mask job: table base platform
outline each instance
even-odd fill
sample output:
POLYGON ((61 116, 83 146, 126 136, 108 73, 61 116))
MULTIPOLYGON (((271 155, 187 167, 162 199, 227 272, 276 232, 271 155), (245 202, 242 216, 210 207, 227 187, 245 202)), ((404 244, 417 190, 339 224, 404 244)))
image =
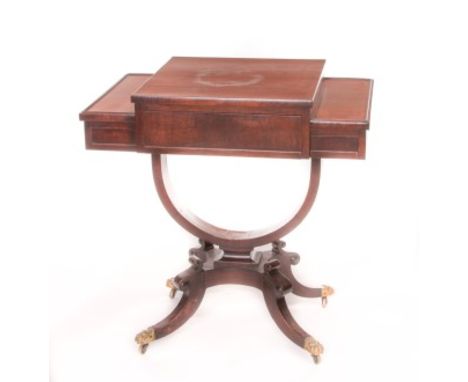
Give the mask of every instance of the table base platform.
POLYGON ((300 257, 297 253, 284 251, 285 243, 281 241, 272 242, 272 250, 255 252, 254 255, 247 254, 228 254, 210 243, 200 240, 201 247, 189 250, 189 257, 190 267, 181 273, 167 281, 167 285, 170 289, 170 295, 173 299, 180 292, 181 298, 177 306, 166 318, 142 331, 135 338, 141 353, 145 353, 150 343, 171 333, 184 324, 195 312, 202 302, 206 288, 223 284, 239 284, 259 288, 263 293, 266 305, 273 319, 284 334, 293 342, 311 354, 315 363, 319 362, 324 349, 322 344, 300 327, 289 310, 285 298, 285 294, 292 293, 303 297, 320 298, 324 308, 327 304, 328 297, 335 292, 331 287, 324 285, 320 288, 313 288, 307 287, 297 281, 292 272, 292 266, 299 263, 300 257))

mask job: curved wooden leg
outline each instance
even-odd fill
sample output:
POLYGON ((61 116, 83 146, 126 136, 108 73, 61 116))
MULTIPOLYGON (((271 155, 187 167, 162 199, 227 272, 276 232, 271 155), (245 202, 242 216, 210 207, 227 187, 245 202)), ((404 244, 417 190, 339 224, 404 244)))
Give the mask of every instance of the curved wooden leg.
POLYGON ((331 293, 332 289, 328 287, 320 288, 308 288, 297 282, 291 273, 291 264, 298 263, 299 255, 278 250, 278 243, 274 243, 273 251, 263 252, 258 252, 254 259, 247 255, 243 256, 223 256, 212 244, 201 241, 201 248, 191 248, 189 255, 189 260, 192 266, 175 277, 168 280, 166 285, 171 289, 170 296, 174 297, 178 292, 182 292, 182 297, 175 309, 163 320, 141 332, 134 338, 143 354, 151 342, 170 334, 186 322, 195 312, 203 299, 206 288, 217 285, 231 283, 245 285, 262 289, 266 304, 272 317, 283 333, 295 343, 310 353, 317 364, 323 352, 323 346, 300 327, 293 317, 288 308, 284 295, 296 289, 297 294, 303 293, 308 297, 323 297, 331 293), (305 289, 297 289, 298 285, 305 289))
POLYGON ((334 293, 334 289, 330 286, 324 285, 320 288, 316 288, 308 287, 299 282, 295 277, 292 271, 291 265, 282 265, 281 272, 287 277, 290 282, 292 286, 292 293, 299 296, 309 298, 321 298, 323 308, 326 307, 328 303, 328 297, 334 293))
POLYGON ((273 286, 265 283, 263 287, 264 298, 269 311, 272 317, 282 332, 290 339, 299 346, 303 348, 311 354, 315 363, 318 363, 323 352, 323 346, 316 340, 301 328, 297 322, 294 319, 288 308, 284 297, 277 297, 273 286))
POLYGON ((330 286, 324 285, 320 288, 313 288, 305 286, 297 280, 292 271, 292 265, 297 265, 300 260, 299 254, 292 252, 288 252, 282 249, 286 246, 284 241, 273 242, 272 254, 272 258, 275 258, 279 260, 281 265, 281 273, 288 278, 292 286, 292 293, 302 297, 313 298, 321 298, 323 308, 328 304, 328 297, 334 293, 334 290, 330 286))
POLYGON ((322 288, 316 288, 308 287, 299 282, 293 274, 291 264, 289 259, 284 258, 280 260, 281 262, 281 272, 288 278, 292 285, 292 293, 302 297, 315 298, 322 297, 322 288))
POLYGON ((174 279, 169 280, 178 280, 177 284, 183 293, 182 297, 175 309, 164 319, 156 324, 149 327, 138 334, 135 338, 141 353, 145 353, 148 346, 152 341, 163 337, 173 332, 185 323, 195 312, 201 303, 206 289, 205 282, 204 272, 192 268, 190 268, 183 273, 183 277, 178 276, 174 279))

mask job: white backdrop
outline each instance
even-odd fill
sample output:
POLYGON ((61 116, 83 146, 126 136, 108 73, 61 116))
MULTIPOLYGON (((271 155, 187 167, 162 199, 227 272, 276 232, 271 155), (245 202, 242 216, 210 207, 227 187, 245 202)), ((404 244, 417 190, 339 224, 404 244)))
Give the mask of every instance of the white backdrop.
MULTIPOLYGON (((256 378, 275 380, 367 381, 466 380, 462 367, 466 353, 465 272, 467 218, 466 151, 467 139, 466 14, 460 1, 287 1, 153 1, 22 2, 0 6, 2 65, 1 212, 2 297, 5 307, 0 332, 7 356, 2 381, 36 379, 40 368, 53 382, 112 381, 252 380, 256 378), (316 367, 308 355, 285 338, 270 318, 259 291, 240 286, 222 286, 209 290, 197 314, 176 333, 152 344, 144 356, 139 354, 133 341, 135 333, 164 317, 177 302, 168 298, 165 280, 187 267, 187 250, 197 242, 166 214, 153 188, 149 155, 85 150, 83 129, 77 114, 127 72, 154 72, 173 55, 290 58, 327 58, 324 75, 374 78, 375 87, 366 161, 324 160, 320 191, 310 215, 298 229, 286 237, 287 248, 303 255, 295 270, 299 279, 310 285, 330 284, 337 290, 325 311, 317 301, 288 296, 292 312, 302 326, 325 345, 324 361, 316 367)), ((183 196, 202 215, 232 227, 255 226, 281 218, 303 191, 307 165, 304 161, 176 157, 171 163, 179 190, 187 189, 183 196), (218 174, 207 189, 199 182, 205 170, 218 174), (224 207, 223 200, 238 200, 224 207), (209 202, 221 207, 208 209, 209 202)))

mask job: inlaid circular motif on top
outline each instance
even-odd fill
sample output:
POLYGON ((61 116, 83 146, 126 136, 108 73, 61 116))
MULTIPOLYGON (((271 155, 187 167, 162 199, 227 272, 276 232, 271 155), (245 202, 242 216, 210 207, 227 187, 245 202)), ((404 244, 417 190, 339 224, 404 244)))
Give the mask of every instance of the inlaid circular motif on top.
POLYGON ((263 75, 244 70, 206 70, 198 73, 195 79, 196 83, 212 87, 236 87, 253 85, 258 83, 264 79, 263 75))

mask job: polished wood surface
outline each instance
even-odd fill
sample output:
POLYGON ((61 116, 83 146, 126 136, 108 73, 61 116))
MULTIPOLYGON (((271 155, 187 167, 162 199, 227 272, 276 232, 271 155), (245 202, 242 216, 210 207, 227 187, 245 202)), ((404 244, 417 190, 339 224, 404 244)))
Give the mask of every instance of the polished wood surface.
POLYGON ((121 150, 136 151, 135 126, 135 113, 134 106, 130 99, 130 95, 145 83, 153 75, 149 74, 127 74, 105 93, 82 112, 79 114, 80 120, 85 121, 85 131, 86 147, 90 149, 121 150))
POLYGON ((253 106, 248 103, 254 101, 256 110, 264 104, 270 104, 274 107, 279 104, 288 103, 292 104, 297 103, 312 104, 314 94, 321 75, 325 60, 258 59, 236 58, 173 57, 143 86, 133 94, 132 98, 134 102, 144 101, 157 104, 167 104, 185 106, 189 104, 206 105, 212 110, 214 106, 221 107, 225 104, 233 104, 241 108, 248 108, 253 106))
POLYGON ((133 104, 129 96, 139 89, 153 75, 149 74, 136 74, 132 73, 126 75, 105 93, 80 114, 80 120, 89 122, 94 121, 108 122, 113 121, 119 122, 134 121, 135 112, 133 104))
MULTIPOLYGON (((310 108, 291 113, 295 100, 288 106, 274 108, 274 112, 249 112, 248 108, 257 105, 253 101, 232 97, 231 102, 238 102, 235 107, 228 103, 227 108, 230 112, 213 111, 211 103, 187 106, 160 104, 154 109, 153 98, 148 96, 149 105, 143 96, 139 116, 135 116, 135 106, 130 100, 133 94, 135 99, 139 99, 135 93, 147 94, 158 81, 152 82, 159 77, 148 74, 128 74, 80 115, 80 119, 85 121, 87 148, 158 152, 162 153, 284 157, 300 158, 304 157, 361 159, 365 157, 366 131, 369 127, 372 86, 372 81, 367 79, 321 78, 310 108), (137 136, 137 119, 140 126, 140 137, 137 136), (241 112, 238 107, 241 103, 246 109, 241 112)), ((197 70, 182 70, 177 63, 184 59, 175 60, 177 70, 161 77, 166 80, 178 75, 183 78, 194 77, 197 70)), ((188 99, 194 98, 193 94, 201 91, 201 85, 196 85, 195 89, 177 88, 171 96, 183 91, 191 95, 188 99)), ((236 88, 238 92, 249 86, 214 87, 214 92, 229 93, 229 89, 236 88)), ((258 65, 274 70, 275 64, 266 65, 270 60, 258 60, 258 65)), ((306 63, 317 69, 322 61, 306 60, 306 63)), ((292 70, 294 81, 298 81, 299 75, 292 70)), ((292 60, 298 66, 304 65, 301 60, 292 60)), ((226 70, 220 78, 227 83, 226 70)), ((207 60, 212 65, 222 59, 207 60)), ((237 69, 243 60, 235 59, 237 69)), ((315 77, 309 73, 314 89, 315 77)), ((235 71, 229 78, 239 78, 235 71)), ((283 66, 291 60, 280 60, 283 66)), ((283 96, 292 93, 284 92, 283 96)), ((186 59, 190 62, 196 59, 186 59)))
MULTIPOLYGON (((290 267, 300 261, 298 253, 284 251, 285 243, 279 240, 299 225, 312 207, 318 190, 322 158, 364 159, 366 132, 369 127, 372 92, 372 81, 367 79, 320 78, 324 60, 233 59, 215 58, 177 58, 172 59, 155 74, 129 74, 79 115, 85 123, 86 147, 92 149, 127 150, 151 153, 155 186, 163 205, 176 222, 200 240, 201 247, 189 250, 190 268, 168 280, 171 298, 180 292, 182 296, 177 306, 167 317, 139 333, 135 339, 143 353, 150 343, 171 333, 185 323, 196 311, 202 301, 206 288, 224 284, 242 284, 262 290, 268 310, 281 331, 293 342, 306 350, 318 363, 324 347, 294 320, 284 297, 289 293, 311 298, 321 298, 324 307, 333 291, 332 287, 310 288, 297 281, 290 267), (177 202, 171 190, 166 165, 166 154, 196 154, 306 158, 310 160, 310 177, 308 190, 302 205, 284 223, 261 230, 235 231, 217 227, 199 218, 177 202), (255 249, 271 243, 271 250, 261 251, 255 249)), ((213 174, 200 174, 208 179, 213 174)))
POLYGON ((304 158, 309 157, 309 119, 314 96, 325 60, 298 60, 264 59, 174 57, 131 96, 136 108, 136 141, 138 150, 165 153, 207 154, 304 158))
POLYGON ((373 80, 366 79, 334 78, 323 78, 320 85, 312 111, 310 126, 311 152, 311 157, 361 159, 365 158, 365 137, 366 131, 369 127, 373 80))
POLYGON ((285 296, 290 293, 305 297, 322 299, 322 307, 327 305, 323 303, 334 292, 327 286, 312 288, 306 287, 299 283, 292 274, 291 266, 299 263, 300 258, 298 254, 284 251, 285 243, 281 241, 273 242, 271 250, 256 253, 252 258, 246 257, 234 257, 222 256, 211 243, 200 241, 201 247, 189 250, 190 267, 173 278, 169 279, 167 285, 171 288, 170 297, 174 298, 179 293, 181 297, 179 303, 167 317, 137 334, 135 339, 142 353, 145 353, 150 343, 168 335, 185 323, 196 311, 201 303, 207 288, 225 284, 238 284, 257 288, 262 291, 266 305, 273 319, 281 331, 294 343, 304 349, 312 356, 314 361, 318 363, 324 350, 322 345, 295 321, 287 305, 285 296))
POLYGON ((312 113, 312 122, 327 122, 339 124, 362 124, 363 128, 369 128, 370 110, 370 105, 373 81, 368 79, 344 78, 323 78, 321 82, 312 113))
POLYGON ((267 228, 248 231, 234 231, 215 226, 203 220, 186 208, 177 203, 171 184, 167 166, 167 160, 166 155, 154 153, 152 157, 153 176, 155 185, 159 196, 164 206, 171 216, 185 229, 197 237, 207 242, 218 245, 223 250, 227 252, 234 253, 248 254, 255 248, 272 242, 286 235, 298 226, 307 215, 314 203, 318 190, 320 182, 321 160, 317 158, 312 159, 310 163, 309 182, 307 192, 301 205, 289 218, 279 224, 271 226, 267 228))

